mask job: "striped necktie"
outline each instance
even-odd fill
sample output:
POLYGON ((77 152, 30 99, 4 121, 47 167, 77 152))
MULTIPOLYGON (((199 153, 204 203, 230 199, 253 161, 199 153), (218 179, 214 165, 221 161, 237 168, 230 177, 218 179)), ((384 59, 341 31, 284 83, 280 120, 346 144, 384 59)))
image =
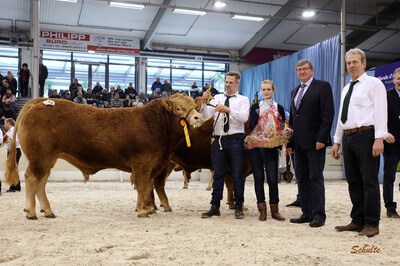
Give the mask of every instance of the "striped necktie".
POLYGON ((298 97, 295 103, 296 110, 300 109, 299 108, 299 106, 304 95, 304 91, 306 86, 306 84, 302 84, 300 87, 300 90, 298 94, 298 97))

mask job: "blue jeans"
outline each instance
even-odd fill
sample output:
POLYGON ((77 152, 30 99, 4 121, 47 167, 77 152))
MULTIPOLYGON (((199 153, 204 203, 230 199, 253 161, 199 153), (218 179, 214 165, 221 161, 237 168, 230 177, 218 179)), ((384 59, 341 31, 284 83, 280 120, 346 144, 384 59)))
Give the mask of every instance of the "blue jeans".
POLYGON ((220 207, 220 202, 223 197, 224 180, 226 173, 227 165, 229 165, 234 187, 234 194, 235 208, 241 208, 244 201, 244 189, 243 168, 244 146, 244 138, 226 139, 222 139, 221 142, 222 150, 220 149, 219 140, 217 137, 211 147, 212 162, 214 173, 214 177, 212 197, 211 204, 220 207))
POLYGON ((304 215, 310 218, 319 218, 324 220, 326 219, 325 208, 325 192, 323 172, 325 161, 326 148, 318 150, 314 149, 305 150, 300 148, 295 150, 295 168, 296 178, 298 178, 298 183, 299 193, 301 196, 301 207, 304 215))
POLYGON ((374 129, 368 129, 348 136, 344 134, 343 137, 343 157, 345 168, 345 172, 349 190, 350 197, 353 205, 351 212, 351 216, 353 224, 375 227, 379 225, 380 217, 380 193, 378 177, 380 158, 379 156, 375 157, 372 156, 372 148, 375 140, 374 135, 374 129))
POLYGON ((396 174, 397 166, 400 160, 400 153, 385 153, 384 151, 383 155, 384 161, 384 166, 383 189, 383 195, 386 209, 396 209, 397 207, 397 203, 393 201, 393 195, 394 183, 396 176, 396 174))
POLYGON ((264 182, 265 178, 264 167, 267 175, 267 181, 269 189, 269 204, 276 204, 279 202, 278 189, 278 180, 279 156, 278 149, 258 148, 254 148, 249 150, 248 151, 248 155, 253 171, 255 191, 257 199, 257 203, 264 203, 265 201, 264 182))

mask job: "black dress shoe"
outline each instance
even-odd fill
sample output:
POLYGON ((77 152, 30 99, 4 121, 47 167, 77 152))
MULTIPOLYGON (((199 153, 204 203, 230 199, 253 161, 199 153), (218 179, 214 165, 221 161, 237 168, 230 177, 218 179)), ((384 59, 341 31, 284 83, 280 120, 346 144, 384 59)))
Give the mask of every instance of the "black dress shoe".
POLYGON ((400 218, 399 214, 397 213, 396 209, 387 209, 387 217, 390 218, 400 218))
POLYGON ((312 219, 311 218, 306 216, 303 214, 298 218, 294 218, 290 219, 290 222, 293 223, 307 223, 311 222, 312 219))
POLYGON ((215 206, 217 205, 212 205, 209 211, 205 213, 204 212, 201 216, 201 218, 209 218, 213 216, 220 216, 220 212, 219 207, 215 206))
POLYGON ((235 218, 238 219, 244 219, 245 215, 242 209, 243 208, 236 208, 235 211, 235 218))
POLYGON ((297 200, 295 200, 295 201, 285 206, 288 207, 301 207, 301 202, 297 200))
POLYGON ((323 219, 319 218, 315 218, 310 222, 309 226, 310 224, 310 227, 322 227, 324 225, 325 221, 323 219))

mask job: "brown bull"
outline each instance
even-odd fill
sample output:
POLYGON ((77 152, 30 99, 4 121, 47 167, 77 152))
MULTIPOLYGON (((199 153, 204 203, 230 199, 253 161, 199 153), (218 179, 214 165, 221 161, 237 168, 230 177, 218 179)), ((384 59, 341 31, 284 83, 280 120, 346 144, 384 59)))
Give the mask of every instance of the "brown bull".
MULTIPOLYGON (((205 122, 200 127, 191 129, 190 136, 192 147, 188 149, 184 143, 178 146, 173 155, 172 161, 179 165, 184 171, 184 177, 189 179, 191 173, 199 169, 208 169, 213 170, 211 158, 211 140, 212 136, 214 119, 212 117, 205 122)), ((225 179, 225 184, 227 188, 227 201, 230 208, 234 208, 233 189, 233 183, 232 178, 230 175, 230 169, 228 165, 227 171, 227 175, 225 179)), ((155 183, 155 188, 162 204, 165 206, 165 204, 161 199, 165 194, 164 187, 166 178, 163 176, 159 176, 159 181, 155 183), (160 192, 162 196, 160 198, 160 192)), ((245 178, 252 173, 252 170, 250 162, 247 157, 247 152, 245 151, 243 166, 243 177, 245 178)), ((249 134, 251 131, 249 125, 249 121, 245 125, 245 135, 249 134)))
POLYGON ((26 210, 28 219, 37 219, 35 208, 35 196, 37 196, 45 216, 51 218, 55 217, 45 193, 45 186, 50 173, 58 158, 64 159, 79 169, 86 179, 100 170, 107 168, 113 168, 128 172, 132 172, 138 193, 137 206, 139 217, 147 217, 149 213, 154 212, 152 201, 152 192, 155 177, 159 176, 171 160, 172 154, 179 144, 184 143, 184 135, 183 130, 179 123, 179 118, 185 118, 190 125, 200 125, 202 121, 202 115, 195 110, 195 104, 193 100, 184 94, 177 94, 170 98, 155 100, 142 107, 114 109, 100 109, 85 105, 76 104, 66 100, 54 99, 54 106, 43 104, 44 98, 35 99, 28 102, 21 111, 16 123, 10 154, 7 164, 6 179, 9 184, 16 184, 18 180, 18 173, 15 158, 15 135, 18 131, 20 144, 29 162, 25 175, 26 197, 26 210))

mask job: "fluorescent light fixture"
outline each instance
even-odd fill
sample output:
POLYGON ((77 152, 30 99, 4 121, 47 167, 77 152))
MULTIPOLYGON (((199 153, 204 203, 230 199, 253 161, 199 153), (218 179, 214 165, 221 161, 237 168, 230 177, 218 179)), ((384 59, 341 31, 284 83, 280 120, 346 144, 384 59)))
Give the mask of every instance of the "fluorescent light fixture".
POLYGON ((77 0, 58 0, 56 1, 65 2, 76 3, 79 1, 77 0))
POLYGON ((141 10, 145 8, 145 5, 140 4, 136 4, 120 2, 110 1, 109 4, 110 7, 117 7, 124 8, 135 9, 139 9, 141 10))
POLYGON ((186 9, 175 8, 174 10, 173 8, 173 12, 175 13, 182 14, 194 15, 203 16, 207 14, 205 11, 192 10, 186 9))
POLYGON ((226 6, 226 2, 220 1, 214 1, 213 6, 217 8, 222 8, 226 6))
POLYGON ((307 10, 303 11, 302 15, 303 17, 308 18, 315 16, 316 12, 312 10, 307 10))
POLYGON ((252 21, 262 21, 265 19, 261 17, 250 16, 238 15, 233 15, 232 18, 233 19, 247 20, 252 21))

